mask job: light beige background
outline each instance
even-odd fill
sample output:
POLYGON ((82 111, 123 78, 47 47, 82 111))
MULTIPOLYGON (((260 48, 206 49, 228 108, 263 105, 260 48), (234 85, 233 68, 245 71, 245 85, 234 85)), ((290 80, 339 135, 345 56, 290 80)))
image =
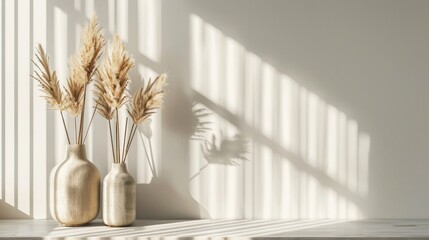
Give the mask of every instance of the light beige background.
MULTIPOLYGON (((113 0, 103 1, 6 0, 1 2, 0 21, 1 125, 0 218, 49 218, 47 196, 48 174, 54 165, 63 159, 66 139, 56 112, 47 111, 36 85, 29 77, 32 70, 30 63, 37 42, 45 46, 63 84, 67 75, 67 58, 77 47, 81 27, 95 11, 104 27, 106 38, 111 39, 114 32, 118 32, 137 62, 131 91, 141 84, 140 76, 149 77, 162 72, 169 73, 169 87, 165 107, 152 121, 152 141, 159 178, 152 180, 140 138, 136 138, 129 159, 129 169, 137 181, 137 218, 429 218, 429 169, 427 140, 429 116, 428 100, 429 52, 429 1, 404 1, 388 0, 317 1, 195 0, 113 0), (191 140, 197 121, 192 109, 205 107, 212 115, 202 120, 211 122, 211 129, 204 135, 210 142, 215 134, 217 149, 209 153, 201 151, 201 141, 191 140), (249 139, 248 161, 237 160, 240 166, 207 165, 207 158, 229 162, 233 156, 233 136, 241 133, 249 139)), ((108 173, 111 161, 106 122, 97 115, 87 141, 88 156, 99 168, 103 177, 108 173)))

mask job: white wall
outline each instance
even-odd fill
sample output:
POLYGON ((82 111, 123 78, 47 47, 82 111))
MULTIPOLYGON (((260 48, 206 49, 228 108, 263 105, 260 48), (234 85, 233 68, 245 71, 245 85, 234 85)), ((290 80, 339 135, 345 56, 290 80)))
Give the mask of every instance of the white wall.
MULTIPOLYGON (((35 42, 44 44, 61 79, 65 80, 67 58, 77 47, 81 27, 96 10, 108 40, 117 31, 135 58, 138 66, 133 72, 134 88, 139 85, 139 74, 148 77, 166 71, 170 77, 165 109, 154 118, 152 143, 159 177, 154 181, 149 171, 140 137, 136 139, 129 160, 130 168, 138 183, 138 218, 428 218, 429 182, 426 141, 428 129, 425 125, 429 120, 429 98, 426 94, 429 56, 428 2, 415 0, 350 1, 330 0, 321 1, 193 0, 108 0, 67 1, 51 0, 5 0, 0 3, 1 46, 0 73, 2 77, 0 105, 1 109, 0 217, 19 217, 48 218, 47 175, 55 164, 61 161, 66 143, 60 120, 55 112, 47 111, 34 82, 28 77, 32 70, 30 59, 34 54, 35 42), (212 115, 199 120, 212 123, 203 138, 210 142, 215 135, 217 149, 210 153, 200 150, 205 140, 194 140, 192 136, 198 121, 194 110, 204 108, 212 115), (215 160, 225 163, 231 161, 242 142, 232 139, 237 133, 247 137, 249 144, 248 161, 238 160, 239 166, 206 163, 215 160)), ((106 121, 97 115, 87 143, 89 157, 98 167, 104 177, 111 163, 106 121)), ((72 118, 66 121, 72 127, 72 118)))

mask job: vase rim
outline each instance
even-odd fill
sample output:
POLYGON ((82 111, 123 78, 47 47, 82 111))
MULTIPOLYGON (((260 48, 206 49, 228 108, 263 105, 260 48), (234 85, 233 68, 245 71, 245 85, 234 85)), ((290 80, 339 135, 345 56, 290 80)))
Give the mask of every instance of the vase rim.
POLYGON ((127 169, 127 164, 125 163, 120 162, 122 163, 113 163, 111 167, 112 167, 112 171, 123 171, 128 172, 127 169))

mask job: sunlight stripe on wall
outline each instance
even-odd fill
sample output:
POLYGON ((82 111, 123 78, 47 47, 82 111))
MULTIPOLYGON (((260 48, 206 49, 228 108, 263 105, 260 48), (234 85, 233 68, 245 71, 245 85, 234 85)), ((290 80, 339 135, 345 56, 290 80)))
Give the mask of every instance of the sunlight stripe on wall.
POLYGON ((116 31, 120 37, 122 41, 127 42, 129 38, 128 33, 128 26, 129 28, 128 21, 128 1, 116 1, 116 31))
POLYGON ((25 0, 18 0, 18 30, 18 58, 19 66, 18 77, 17 79, 19 88, 18 95, 18 139, 19 143, 18 160, 18 208, 29 215, 30 211, 30 163, 30 116, 29 107, 31 103, 30 94, 31 89, 30 68, 31 51, 30 34, 30 2, 25 0))
MULTIPOLYGON (((55 34, 53 35, 54 45, 53 52, 51 53, 48 52, 48 55, 53 56, 53 61, 52 59, 50 63, 54 68, 57 72, 59 83, 66 87, 66 81, 68 74, 68 51, 67 53, 68 45, 67 18, 67 14, 59 7, 53 7, 54 15, 53 13, 54 19, 53 26, 55 34)), ((67 143, 67 139, 60 115, 58 111, 53 111, 52 114, 55 124, 55 153, 54 160, 56 165, 63 161, 64 156, 65 146, 67 143)), ((73 135, 71 129, 69 127, 69 134, 72 142, 73 135)), ((44 99, 39 99, 40 102, 44 99)))
POLYGON ((138 37, 141 41, 138 41, 138 48, 141 53, 154 62, 158 62, 160 60, 161 40, 161 31, 160 4, 161 2, 157 0, 139 0, 138 3, 138 37))
MULTIPOLYGON (((48 179, 47 162, 47 140, 46 136, 47 128, 47 116, 46 112, 47 106, 44 101, 40 97, 40 92, 38 88, 34 86, 33 91, 33 124, 34 128, 33 137, 33 167, 34 165, 33 174, 33 183, 32 188, 34 196, 33 199, 33 217, 37 219, 43 219, 47 217, 47 183, 48 179)), ((37 46, 39 43, 46 46, 47 7, 46 0, 37 0, 37 5, 34 1, 33 12, 33 23, 35 27, 33 29, 33 46, 37 46)))
POLYGON ((15 132, 16 126, 15 120, 16 102, 16 86, 15 63, 16 54, 15 53, 16 46, 15 45, 15 6, 16 2, 12 0, 7 0, 5 3, 5 57, 8 61, 5 61, 5 136, 8 136, 5 140, 5 184, 6 184, 5 199, 11 205, 15 206, 15 177, 16 161, 15 142, 16 136, 15 132))

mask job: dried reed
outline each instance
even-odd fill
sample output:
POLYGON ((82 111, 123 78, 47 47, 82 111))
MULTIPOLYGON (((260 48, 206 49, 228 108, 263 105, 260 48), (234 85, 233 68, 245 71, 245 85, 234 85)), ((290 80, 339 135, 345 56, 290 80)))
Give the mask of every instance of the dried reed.
POLYGON ((125 49, 125 45, 121 42, 119 37, 116 35, 113 42, 111 52, 105 59, 99 68, 96 72, 96 83, 95 91, 99 114, 109 121, 109 127, 113 158, 114 163, 125 162, 138 125, 147 119, 150 115, 154 113, 156 109, 161 107, 163 96, 163 90, 166 83, 167 74, 162 74, 153 81, 150 81, 135 93, 132 98, 128 112, 133 122, 131 127, 128 131, 128 119, 126 120, 124 134, 122 141, 122 152, 121 145, 120 126, 118 114, 119 109, 128 102, 128 97, 127 89, 130 79, 128 73, 134 66, 134 61, 125 49), (113 137, 111 122, 113 118, 115 122, 115 140, 113 137))
POLYGON ((62 120, 63 125, 67 138, 69 144, 71 142, 65 122, 63 112, 69 105, 67 100, 64 96, 57 78, 56 71, 53 71, 51 75, 49 63, 49 57, 45 52, 42 46, 39 44, 37 48, 36 56, 38 63, 33 60, 32 61, 36 68, 34 72, 35 75, 31 77, 38 81, 42 91, 45 95, 43 96, 45 99, 54 109, 59 110, 62 120))
POLYGON ((134 61, 130 56, 126 50, 118 35, 115 35, 110 53, 106 56, 101 65, 96 71, 95 86, 96 102, 98 106, 98 113, 109 121, 109 125, 110 137, 114 162, 120 162, 121 157, 120 144, 120 135, 118 110, 127 102, 128 98, 127 88, 129 81, 129 77, 128 73, 131 68, 134 67, 134 61), (110 122, 115 116, 115 142, 113 139, 111 124, 110 122))
POLYGON ((147 119, 154 113, 156 109, 160 108, 162 104, 164 96, 164 89, 166 85, 167 74, 163 73, 156 78, 153 82, 149 80, 148 84, 139 89, 133 96, 130 106, 130 110, 127 110, 133 121, 133 125, 132 125, 124 156, 122 161, 125 162, 128 152, 137 129, 137 125, 141 124, 143 122, 147 119))
MULTIPOLYGON (((83 87, 83 95, 82 99, 76 98, 77 101, 82 101, 82 108, 80 111, 80 122, 78 138, 78 143, 81 144, 83 143, 84 125, 84 121, 85 111, 84 111, 86 99, 86 88, 92 77, 97 67, 97 62, 102 54, 105 43, 103 35, 102 29, 99 25, 96 16, 94 15, 90 22, 83 28, 81 38, 81 46, 79 50, 76 55, 72 57, 71 64, 71 70, 70 79, 76 83, 76 86, 83 87)), ((77 103, 78 106, 81 103, 77 103)), ((94 111, 97 109, 95 107, 94 111)), ((90 127, 89 125, 87 131, 90 127)))
MULTIPOLYGON (((83 136, 86 90, 88 84, 97 67, 97 61, 102 54, 105 43, 101 27, 99 27, 96 15, 90 21, 83 29, 81 39, 81 46, 77 52, 69 60, 69 75, 67 81, 67 87, 64 94, 62 91, 55 71, 51 72, 49 66, 49 62, 48 57, 41 45, 38 45, 37 49, 36 58, 37 62, 33 61, 36 68, 32 77, 38 81, 44 94, 46 101, 55 109, 60 111, 63 123, 69 144, 71 143, 67 128, 64 120, 63 111, 67 111, 74 118, 75 124, 75 134, 76 144, 83 144, 83 136), (79 132, 76 131, 76 119, 80 114, 80 119, 79 132)), ((92 121, 92 119, 87 128, 87 133, 92 121)))

